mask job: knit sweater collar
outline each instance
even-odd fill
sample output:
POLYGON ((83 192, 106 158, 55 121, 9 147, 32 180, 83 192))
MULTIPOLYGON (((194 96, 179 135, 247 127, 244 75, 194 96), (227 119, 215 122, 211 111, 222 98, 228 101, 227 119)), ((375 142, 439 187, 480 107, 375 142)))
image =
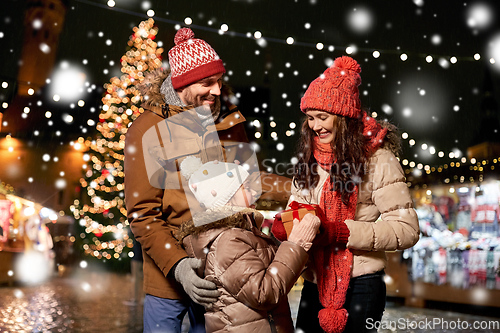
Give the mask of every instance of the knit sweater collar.
POLYGON ((169 74, 165 79, 162 84, 160 90, 161 94, 162 94, 166 104, 182 107, 186 106, 182 101, 179 96, 178 94, 173 87, 171 79, 171 73, 169 73, 169 74))

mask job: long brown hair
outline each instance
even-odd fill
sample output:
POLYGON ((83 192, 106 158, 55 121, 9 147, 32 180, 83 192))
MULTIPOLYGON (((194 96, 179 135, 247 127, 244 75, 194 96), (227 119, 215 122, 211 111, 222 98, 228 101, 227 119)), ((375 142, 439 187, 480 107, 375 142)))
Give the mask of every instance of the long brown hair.
MULTIPOLYGON (((368 157, 366 155, 365 146, 367 141, 363 133, 363 122, 361 118, 352 118, 340 116, 336 116, 333 122, 335 136, 331 143, 333 151, 335 155, 334 163, 330 169, 331 182, 333 186, 332 191, 339 191, 343 203, 347 204, 350 195, 354 190, 355 183, 359 183, 365 174, 368 157)), ((294 168, 294 184, 297 188, 306 189, 311 189, 318 185, 319 177, 317 170, 318 164, 314 156, 314 138, 317 134, 309 127, 307 117, 303 123, 301 129, 301 135, 298 144, 297 154, 298 162, 294 168)))

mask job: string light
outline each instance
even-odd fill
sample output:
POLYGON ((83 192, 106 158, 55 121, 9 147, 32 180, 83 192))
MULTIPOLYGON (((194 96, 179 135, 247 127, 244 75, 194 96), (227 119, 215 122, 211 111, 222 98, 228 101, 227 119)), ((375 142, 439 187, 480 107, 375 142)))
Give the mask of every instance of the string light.
MULTIPOLYGON (((422 150, 426 150, 429 149, 429 153, 433 155, 436 153, 436 148, 432 146, 430 146, 426 143, 421 143, 420 146, 422 150)), ((455 151, 454 153, 453 151, 448 153, 448 157, 451 158, 462 158, 462 162, 465 163, 463 160, 466 158, 459 155, 461 155, 459 151, 455 151)), ((418 143, 413 139, 410 139, 408 142, 409 146, 412 147, 418 143)), ((409 134, 405 132, 400 136, 405 140, 409 139, 409 134)), ((438 157, 443 158, 446 154, 442 151, 438 151, 438 157)))
MULTIPOLYGON (((377 59, 380 55, 380 51, 383 51, 384 54, 392 54, 396 52, 395 50, 383 50, 375 51, 372 49, 365 48, 353 49, 352 46, 347 47, 343 46, 336 46, 332 45, 328 47, 331 52, 336 48, 345 50, 351 52, 369 52, 377 59)), ((226 32, 227 24, 223 24, 220 29, 215 29, 210 27, 213 23, 211 20, 207 22, 209 26, 194 26, 192 27, 214 32, 226 32)), ((177 30, 181 28, 182 22, 155 16, 156 21, 169 23, 170 24, 175 24, 177 30)), ((260 39, 262 37, 253 36, 250 34, 245 33, 233 32, 231 36, 260 39)), ((470 57, 464 56, 459 58, 462 61, 466 61, 479 60, 480 58, 479 52, 470 57)), ((266 41, 280 43, 288 43, 289 39, 294 37, 289 37, 285 39, 275 38, 270 38, 266 41)), ((301 42, 300 45, 306 47, 316 48, 318 43, 311 43, 301 42)), ((425 56, 427 62, 432 62, 433 57, 430 55, 425 56)), ((154 16, 154 11, 149 10, 147 15, 154 16)), ((89 5, 98 6, 98 4, 95 4, 85 1, 85 4, 89 5)), ((308 23, 306 23, 304 28, 308 29, 312 26, 308 23)), ((415 57, 423 57, 419 54, 414 54, 415 57)), ((144 15, 140 13, 136 13, 137 16, 144 15)), ((444 56, 447 58, 451 58, 453 56, 444 56)), ((494 62, 494 58, 490 62, 494 62)), ((76 0, 82 2, 84 1, 78 0, 76 0)))
POLYGON ((346 51, 345 49, 346 54, 351 54, 355 53, 356 49, 356 48, 352 46, 350 46, 346 47, 346 51))
MULTIPOLYGON (((451 163, 432 167, 427 165, 423 167, 427 174, 431 174, 436 172, 441 173, 447 170, 453 174, 452 170, 457 170, 457 174, 447 178, 445 178, 443 182, 447 184, 453 182, 464 183, 467 179, 470 183, 483 182, 485 178, 484 172, 490 170, 492 171, 497 169, 496 166, 500 161, 500 157, 493 159, 492 161, 488 160, 483 160, 479 162, 474 158, 470 159, 469 172, 475 173, 467 178, 466 176, 458 174, 458 168, 466 166, 467 159, 464 157, 458 162, 449 162, 451 163)), ((427 184, 419 184, 418 176, 420 178, 419 170, 417 164, 417 169, 413 169, 415 166, 415 162, 408 162, 406 159, 402 161, 403 166, 409 165, 410 169, 405 169, 405 174, 411 174, 417 178, 412 180, 417 188, 420 185, 426 188, 427 184)), ((412 182, 408 182, 408 186, 412 186, 412 182)), ((463 169, 459 172, 464 173, 463 169)))

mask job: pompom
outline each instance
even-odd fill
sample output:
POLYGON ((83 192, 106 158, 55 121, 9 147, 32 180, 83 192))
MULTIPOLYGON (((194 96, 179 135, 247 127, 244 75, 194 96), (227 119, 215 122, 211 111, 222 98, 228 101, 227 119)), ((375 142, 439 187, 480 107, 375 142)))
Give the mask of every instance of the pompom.
POLYGON ((339 333, 344 331, 347 322, 348 314, 347 310, 343 308, 339 309, 336 309, 332 307, 328 307, 320 310, 318 316, 320 325, 325 332, 330 333, 339 333))
POLYGON ((346 56, 341 56, 343 57, 336 58, 334 62, 334 66, 340 68, 350 70, 360 74, 361 71, 361 67, 353 58, 346 56))
POLYGON ((202 165, 202 162, 200 158, 192 156, 188 156, 181 162, 180 167, 180 171, 182 175, 187 179, 185 180, 189 180, 193 173, 197 171, 202 165))
POLYGON ((178 45, 190 39, 194 38, 194 33, 191 29, 187 28, 183 28, 179 30, 178 30, 174 38, 174 41, 175 45, 178 45))

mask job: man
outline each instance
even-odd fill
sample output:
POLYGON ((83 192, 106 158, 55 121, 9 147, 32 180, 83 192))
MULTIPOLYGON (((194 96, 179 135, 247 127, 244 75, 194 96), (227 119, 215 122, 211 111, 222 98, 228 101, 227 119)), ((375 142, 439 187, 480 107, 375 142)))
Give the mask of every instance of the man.
MULTIPOLYGON (((188 27, 178 30, 174 40, 176 45, 169 51, 170 70, 145 78, 141 88, 144 101, 144 113, 137 118, 127 132, 125 147, 125 200, 132 231, 143 248, 144 264, 144 332, 181 332, 182 319, 188 312, 191 324, 191 332, 205 332, 202 304, 207 306, 217 300, 218 294, 213 283, 199 278, 195 271, 201 263, 188 257, 174 236, 180 225, 192 216, 188 191, 184 191, 178 167, 180 160, 190 155, 200 156, 205 161, 219 158, 234 160, 236 150, 227 147, 237 147, 239 142, 247 142, 244 126, 245 119, 235 106, 227 103, 227 110, 221 113, 222 75, 226 72, 223 64, 214 49, 203 40, 194 38, 194 34, 188 27), (206 128, 216 128, 212 132, 206 128)), ((287 193, 284 189, 286 185, 282 180, 270 175, 262 181, 264 189, 281 197, 267 196, 279 200, 286 200, 287 193)))

